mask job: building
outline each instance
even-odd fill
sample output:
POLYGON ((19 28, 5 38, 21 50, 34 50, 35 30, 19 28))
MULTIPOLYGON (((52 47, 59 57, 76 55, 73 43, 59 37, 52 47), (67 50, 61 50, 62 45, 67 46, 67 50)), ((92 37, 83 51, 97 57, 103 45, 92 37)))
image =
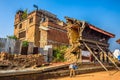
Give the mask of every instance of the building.
POLYGON ((119 39, 115 41, 118 42, 116 43, 120 44, 120 39, 119 39))
POLYGON ((83 52, 81 51, 86 51, 90 53, 89 57, 90 59, 90 61, 107 62, 108 62, 108 56, 109 58, 108 54, 110 52, 109 49, 109 44, 108 42, 110 38, 114 38, 115 36, 115 35, 111 33, 101 29, 85 21, 81 21, 73 18, 66 17, 66 26, 68 34, 69 41, 71 46, 68 51, 69 52, 66 52, 65 56, 66 60, 71 61, 69 62, 74 61, 72 62, 77 61, 82 61, 83 57, 83 55, 82 54, 86 55, 84 54, 87 52, 81 53, 83 52))
POLYGON ((60 46, 61 45, 68 45, 69 42, 67 36, 67 31, 64 29, 65 23, 59 20, 56 15, 53 14, 47 11, 43 10, 36 10, 31 12, 27 14, 24 11, 21 10, 17 11, 17 12, 15 16, 14 27, 14 34, 19 40, 24 41, 33 42, 35 46, 43 48, 46 45, 60 46))

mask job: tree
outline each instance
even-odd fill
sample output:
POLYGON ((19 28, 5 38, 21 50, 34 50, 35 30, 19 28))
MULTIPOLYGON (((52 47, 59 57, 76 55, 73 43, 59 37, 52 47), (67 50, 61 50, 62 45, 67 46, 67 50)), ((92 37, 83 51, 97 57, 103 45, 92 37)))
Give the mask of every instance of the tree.
POLYGON ((27 17, 27 9, 25 10, 24 11, 22 15, 22 19, 26 19, 27 17))
POLYGON ((60 62, 63 61, 61 62, 65 61, 64 56, 64 54, 67 48, 66 46, 60 46, 58 49, 58 47, 53 49, 53 57, 55 62, 60 62))

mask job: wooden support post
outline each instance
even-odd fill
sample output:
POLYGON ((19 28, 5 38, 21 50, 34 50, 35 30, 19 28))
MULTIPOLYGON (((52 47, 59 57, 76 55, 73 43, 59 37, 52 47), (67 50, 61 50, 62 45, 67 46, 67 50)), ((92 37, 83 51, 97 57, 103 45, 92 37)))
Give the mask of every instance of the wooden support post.
POLYGON ((79 52, 79 62, 82 63, 82 49, 80 49, 79 52))
POLYGON ((108 70, 103 64, 95 55, 88 46, 84 41, 83 43, 88 50, 89 50, 92 55, 93 53, 93 55, 95 58, 106 71, 108 71, 108 70))
POLYGON ((83 20, 82 25, 79 29, 79 39, 82 40, 82 33, 85 27, 85 22, 83 20))
POLYGON ((109 59, 115 66, 119 71, 120 69, 116 64, 105 52, 97 43, 96 44, 98 47, 109 59))
MULTIPOLYGON (((79 40, 82 40, 82 33, 85 27, 85 21, 82 21, 82 26, 78 28, 79 38, 79 40)), ((80 47, 79 52, 79 62, 82 63, 82 49, 80 47)), ((79 46, 81 46, 81 41, 80 44, 79 46)))

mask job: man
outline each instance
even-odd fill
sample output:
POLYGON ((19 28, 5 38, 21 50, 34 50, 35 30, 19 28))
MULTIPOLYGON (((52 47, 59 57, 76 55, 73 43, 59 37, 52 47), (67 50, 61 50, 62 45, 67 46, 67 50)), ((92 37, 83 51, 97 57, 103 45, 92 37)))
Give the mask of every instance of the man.
POLYGON ((73 63, 69 65, 70 73, 70 77, 75 76, 75 69, 77 69, 77 67, 76 63, 73 63))

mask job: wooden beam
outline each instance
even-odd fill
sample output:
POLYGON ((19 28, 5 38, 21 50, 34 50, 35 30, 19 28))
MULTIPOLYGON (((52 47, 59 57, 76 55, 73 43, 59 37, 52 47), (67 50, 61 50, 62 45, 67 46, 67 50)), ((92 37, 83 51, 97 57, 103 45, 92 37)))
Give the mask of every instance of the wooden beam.
POLYGON ((103 64, 95 55, 89 47, 84 41, 83 43, 88 50, 89 52, 90 50, 90 52, 100 64, 108 73, 108 70, 103 64))
POLYGON ((119 71, 120 69, 116 64, 105 52, 96 42, 97 47, 104 53, 115 66, 119 71))

